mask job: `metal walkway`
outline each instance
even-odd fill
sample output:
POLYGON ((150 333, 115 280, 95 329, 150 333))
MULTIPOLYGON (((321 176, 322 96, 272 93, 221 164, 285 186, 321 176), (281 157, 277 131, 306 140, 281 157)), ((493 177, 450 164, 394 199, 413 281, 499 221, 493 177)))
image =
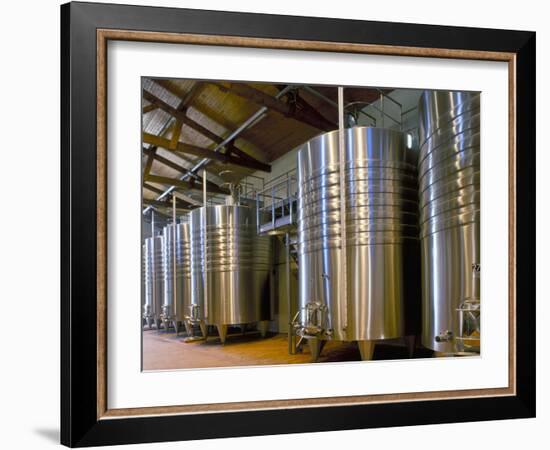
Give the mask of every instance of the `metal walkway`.
POLYGON ((280 235, 295 232, 296 222, 297 194, 297 186, 295 170, 291 170, 268 182, 263 189, 256 194, 257 216, 257 232, 261 235, 280 235))

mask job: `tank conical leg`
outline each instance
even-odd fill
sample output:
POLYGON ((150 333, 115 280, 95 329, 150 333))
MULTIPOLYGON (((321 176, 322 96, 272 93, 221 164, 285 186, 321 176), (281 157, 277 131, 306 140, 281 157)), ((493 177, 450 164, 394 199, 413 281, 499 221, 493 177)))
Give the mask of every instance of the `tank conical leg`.
POLYGON ((296 352, 300 352, 300 354, 303 350, 303 344, 305 339, 302 337, 300 337, 296 345, 296 352))
POLYGON ((147 325, 149 330, 152 330, 153 326, 153 321, 151 317, 147 317, 146 319, 147 325))
POLYGON ((324 341, 317 338, 311 338, 313 339, 308 339, 308 344, 310 349, 311 357, 311 362, 317 362, 320 355, 323 347, 324 347, 324 341))
POLYGON ((184 323, 185 328, 187 336, 190 337, 193 335, 192 327, 188 320, 185 320, 184 323))
POLYGON ((206 323, 204 321, 200 321, 199 325, 203 338, 206 339, 208 335, 208 331, 206 323))
POLYGON ((174 320, 173 322, 173 326, 177 337, 179 330, 178 321, 176 320, 174 320))
POLYGON ((218 326, 217 324, 218 333, 222 344, 225 344, 227 333, 227 325, 225 325, 219 324, 218 326))
POLYGON ((161 325, 162 321, 158 319, 156 319, 155 322, 156 327, 157 331, 160 331, 161 327, 161 325))
POLYGON ((361 360, 365 361, 372 360, 373 354, 374 353, 375 341, 357 341, 357 343, 361 357, 361 360))
POLYGON ((405 336, 405 340, 408 351, 408 353, 409 359, 413 357, 416 346, 416 335, 405 336))
POLYGON ((268 328, 268 321, 260 321, 258 324, 258 328, 260 332, 261 337, 264 338, 266 337, 268 328))

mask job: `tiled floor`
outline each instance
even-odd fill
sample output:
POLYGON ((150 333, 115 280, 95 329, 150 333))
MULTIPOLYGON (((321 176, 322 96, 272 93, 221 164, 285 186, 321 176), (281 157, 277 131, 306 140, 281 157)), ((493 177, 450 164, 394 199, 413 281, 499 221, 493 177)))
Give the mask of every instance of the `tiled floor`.
MULTIPOLYGON (((245 335, 238 333, 228 335, 225 345, 221 345, 217 336, 212 336, 206 341, 198 341, 191 343, 186 343, 182 335, 176 337, 174 332, 167 333, 163 331, 145 330, 143 334, 143 370, 152 370, 238 366, 310 363, 310 353, 306 344, 303 352, 295 355, 288 355, 287 334, 272 334, 262 339, 259 334, 253 333, 245 335)), ((320 357, 318 362, 329 362, 360 361, 359 352, 355 343, 333 342, 327 342, 320 357)), ((401 346, 378 344, 375 349, 374 359, 400 359, 407 358, 407 350, 401 346)), ((430 357, 431 353, 417 348, 414 357, 430 357)))

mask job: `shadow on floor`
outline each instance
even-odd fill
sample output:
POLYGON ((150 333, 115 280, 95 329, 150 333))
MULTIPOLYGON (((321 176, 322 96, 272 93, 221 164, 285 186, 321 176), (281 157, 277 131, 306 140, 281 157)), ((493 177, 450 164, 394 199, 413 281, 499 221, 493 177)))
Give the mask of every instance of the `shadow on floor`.
POLYGON ((48 441, 58 444, 60 443, 60 433, 59 429, 55 428, 40 428, 34 430, 35 433, 43 438, 48 441))
MULTIPOLYGON (((342 342, 334 342, 326 345, 319 359, 319 362, 339 362, 360 361, 361 359, 357 345, 353 342, 344 343, 342 342)), ((408 349, 403 346, 393 345, 389 345, 381 343, 377 343, 374 350, 373 359, 378 361, 387 360, 396 360, 409 359, 408 349)), ((424 358, 428 358, 432 357, 433 351, 422 348, 416 348, 411 359, 424 358)), ((305 353, 309 353, 307 345, 303 347, 305 353)))

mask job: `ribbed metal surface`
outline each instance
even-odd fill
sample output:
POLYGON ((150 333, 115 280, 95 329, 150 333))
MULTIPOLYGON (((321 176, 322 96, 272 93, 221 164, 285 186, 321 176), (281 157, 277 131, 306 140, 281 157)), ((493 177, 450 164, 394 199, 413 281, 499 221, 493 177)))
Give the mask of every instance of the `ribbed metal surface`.
POLYGON ((439 352, 455 352, 453 340, 443 341, 438 337, 455 336, 459 333, 457 308, 463 300, 479 297, 479 278, 473 275, 472 266, 480 263, 480 98, 478 93, 425 91, 421 97, 419 105, 420 131, 419 185, 420 189, 420 216, 422 249, 423 345, 439 352))
POLYGON ((141 257, 142 255, 141 263, 142 261, 141 268, 141 306, 142 316, 146 315, 145 314, 145 294, 146 290, 145 285, 146 285, 145 278, 146 268, 145 270, 146 262, 146 255, 145 244, 143 244, 142 246, 142 250, 141 257))
POLYGON ((181 223, 179 224, 166 226, 163 231, 164 245, 163 249, 164 267, 164 300, 162 310, 162 316, 163 320, 174 321, 184 321, 185 317, 190 314, 191 296, 190 244, 190 232, 188 223, 181 223))
POLYGON ((269 275, 271 256, 271 243, 269 237, 258 237, 256 231, 255 210, 246 206, 233 206, 220 205, 199 208, 190 212, 192 285, 192 303, 200 306, 201 318, 210 324, 223 325, 250 323, 270 319, 270 298, 269 275))
POLYGON ((160 319, 164 293, 163 240, 161 236, 154 237, 145 239, 145 266, 144 270, 145 274, 145 301, 143 313, 143 317, 148 320, 150 324, 154 321, 160 319))
POLYGON ((335 340, 375 340, 403 336, 405 331, 405 295, 415 297, 414 278, 404 276, 405 262, 418 266, 414 258, 418 243, 416 153, 406 149, 402 133, 385 129, 360 127, 345 130, 346 241, 347 299, 340 299, 340 269, 342 261, 341 238, 340 177, 338 131, 323 134, 306 143, 298 152, 298 215, 299 301, 302 308, 312 301, 328 306, 328 325, 335 340))

